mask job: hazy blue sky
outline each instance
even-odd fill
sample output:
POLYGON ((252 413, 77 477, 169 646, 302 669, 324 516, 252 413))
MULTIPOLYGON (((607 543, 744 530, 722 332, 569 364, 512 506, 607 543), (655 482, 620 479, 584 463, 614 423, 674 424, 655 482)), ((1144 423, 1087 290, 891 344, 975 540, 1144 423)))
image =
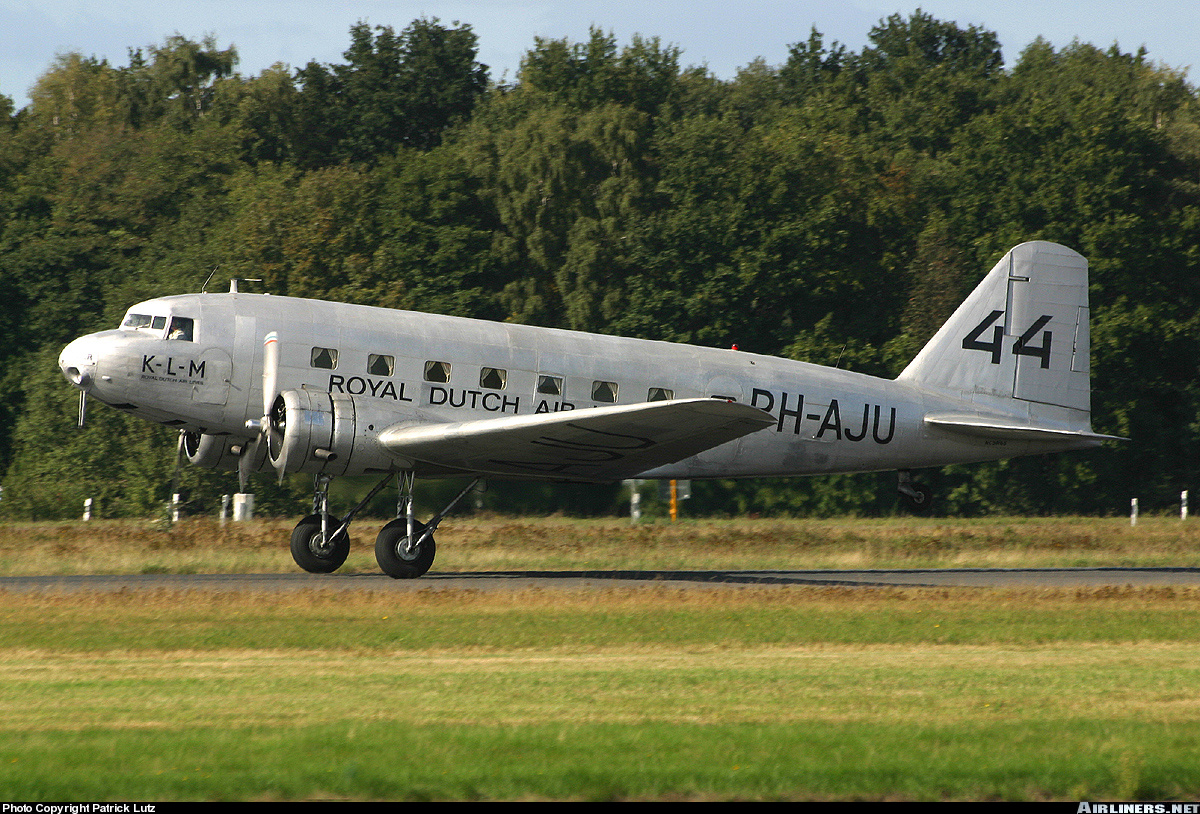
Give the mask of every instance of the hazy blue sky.
MULTIPOLYGON (((907 16, 919 7, 938 19, 978 25, 997 32, 1008 64, 1039 35, 1061 48, 1076 39, 1106 48, 1115 43, 1129 53, 1145 45, 1151 59, 1179 69, 1200 63, 1200 1, 1166 0, 1135 6, 1116 0, 936 0, 905 4, 868 0, 798 0, 789 3, 764 0, 610 0, 599 5, 592 0, 457 0, 450 2, 406 2, 399 0, 239 0, 104 0, 0 0, 0 91, 23 107, 28 89, 58 54, 74 51, 107 59, 114 65, 127 64, 127 48, 158 44, 175 32, 195 40, 212 33, 222 48, 234 44, 240 54, 239 73, 253 76, 277 61, 297 68, 310 61, 341 62, 350 26, 359 21, 401 29, 420 16, 470 24, 480 40, 479 60, 490 66, 493 79, 513 78, 522 55, 537 37, 585 39, 592 24, 612 32, 623 44, 636 32, 682 48, 684 65, 704 65, 721 78, 729 78, 759 56, 772 65, 785 61, 788 45, 808 38, 811 27, 855 50, 862 48, 872 25, 895 12, 907 16)), ((1193 70, 1188 76, 1195 83, 1200 75, 1193 70)))

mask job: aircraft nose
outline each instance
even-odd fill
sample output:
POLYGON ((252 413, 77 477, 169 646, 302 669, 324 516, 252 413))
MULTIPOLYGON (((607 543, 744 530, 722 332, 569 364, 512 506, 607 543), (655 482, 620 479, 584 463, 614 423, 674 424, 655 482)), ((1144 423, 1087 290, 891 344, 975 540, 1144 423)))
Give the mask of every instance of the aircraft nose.
POLYGON ((60 355, 59 366, 64 376, 70 383, 83 390, 89 390, 94 381, 95 367, 94 355, 87 337, 82 337, 73 341, 64 348, 60 355))

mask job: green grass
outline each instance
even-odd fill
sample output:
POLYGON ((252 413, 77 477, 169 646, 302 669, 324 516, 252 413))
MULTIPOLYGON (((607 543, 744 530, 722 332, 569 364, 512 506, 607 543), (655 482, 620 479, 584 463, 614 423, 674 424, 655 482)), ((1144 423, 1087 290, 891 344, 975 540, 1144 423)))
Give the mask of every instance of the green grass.
POLYGON ((694 590, 666 588, 575 591, 534 590, 497 595, 464 590, 395 595, 389 592, 353 594, 315 589, 293 596, 194 591, 109 594, 4 595, 0 608, 0 648, 75 652, 216 649, 329 649, 403 650, 497 648, 519 650, 564 647, 825 645, 929 644, 934 645, 1037 645, 1055 642, 1200 642, 1200 588, 1097 588, 1073 590, 877 589, 792 587, 694 590))
POLYGON ((1188 799, 1200 794, 1200 590, 1190 588, 1043 590, 749 588, 688 591, 663 589, 345 594, 321 591, 275 596, 234 592, 0 595, 0 786, 11 800, 446 800, 1188 799))
POLYGON ((221 729, 185 728, 166 740, 152 733, 99 731, 20 737, 0 754, 25 753, 35 759, 10 764, 3 777, 9 799, 30 800, 541 800, 905 800, 1186 799, 1196 796, 1195 739, 1164 724, 1125 720, 1018 722, 962 726, 861 724, 831 724, 818 720, 788 724, 771 722, 732 725, 564 723, 496 726, 401 724, 377 722, 221 729))

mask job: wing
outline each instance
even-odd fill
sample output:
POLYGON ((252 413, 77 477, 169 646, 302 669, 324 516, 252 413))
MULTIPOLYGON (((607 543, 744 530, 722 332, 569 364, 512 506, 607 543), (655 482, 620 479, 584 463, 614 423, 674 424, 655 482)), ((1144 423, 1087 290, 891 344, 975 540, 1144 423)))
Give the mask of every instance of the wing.
POLYGON ((776 423, 773 417, 749 405, 708 398, 696 398, 461 422, 392 426, 380 433, 380 443, 398 458, 464 472, 510 477, 605 482, 631 477, 650 469, 677 461, 776 423))

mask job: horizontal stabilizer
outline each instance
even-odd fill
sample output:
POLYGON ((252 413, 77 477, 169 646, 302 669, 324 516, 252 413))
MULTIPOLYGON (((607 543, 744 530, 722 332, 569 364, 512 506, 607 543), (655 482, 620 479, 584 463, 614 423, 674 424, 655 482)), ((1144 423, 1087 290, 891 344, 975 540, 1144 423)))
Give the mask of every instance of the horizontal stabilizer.
POLYGON ((776 423, 774 417, 750 405, 708 398, 654 402, 450 423, 396 425, 381 432, 380 443, 395 456, 447 469, 497 476, 555 478, 580 481, 607 482, 632 477, 647 470, 675 462, 776 423))
POLYGON ((1128 440, 1121 437, 1097 434, 1084 430, 1035 425, 1010 417, 970 414, 927 414, 924 418, 925 424, 961 434, 986 438, 1054 443, 1079 441, 1081 446, 1095 446, 1105 440, 1128 440))

